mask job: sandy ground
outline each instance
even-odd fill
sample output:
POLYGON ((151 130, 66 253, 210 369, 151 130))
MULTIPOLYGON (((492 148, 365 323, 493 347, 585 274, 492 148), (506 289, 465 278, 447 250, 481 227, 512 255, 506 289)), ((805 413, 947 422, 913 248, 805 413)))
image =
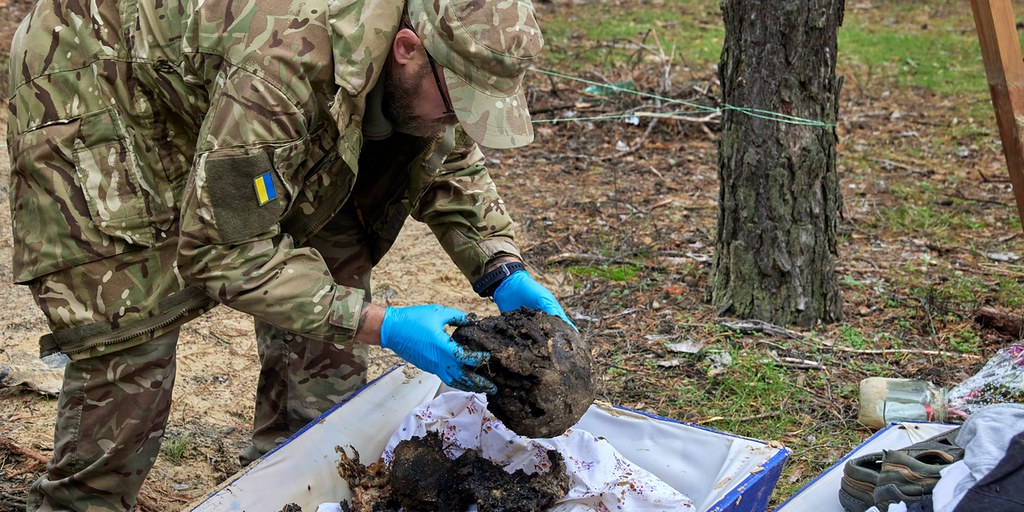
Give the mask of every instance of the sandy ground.
MULTIPOLYGON (((162 454, 142 492, 166 510, 180 509, 238 471, 237 452, 245 445, 251 426, 258 365, 250 316, 220 306, 184 327, 178 349, 178 372, 170 421, 165 439, 184 439, 186 450, 177 462, 162 454)), ((422 303, 440 303, 482 315, 498 314, 494 304, 477 297, 426 227, 411 220, 396 245, 384 259, 374 277, 374 300, 400 306, 422 303)), ((35 364, 38 352, 37 338, 47 332, 46 322, 36 308, 27 289, 11 284, 11 238, 8 193, 9 162, 5 145, 0 155, 0 304, 0 365, 16 363, 35 364)), ((17 445, 48 457, 51 452, 56 399, 21 387, 0 389, 0 436, 10 438, 17 445)), ((374 349, 371 377, 401 362, 387 351, 374 349)), ((12 461, 0 461, 0 471, 19 469, 12 461)))

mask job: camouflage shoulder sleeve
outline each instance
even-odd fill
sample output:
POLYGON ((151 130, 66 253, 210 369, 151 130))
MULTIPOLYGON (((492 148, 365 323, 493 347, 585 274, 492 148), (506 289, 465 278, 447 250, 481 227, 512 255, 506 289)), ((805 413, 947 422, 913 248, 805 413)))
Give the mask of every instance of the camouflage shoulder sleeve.
POLYGON ((485 263, 496 255, 508 254, 521 257, 515 242, 514 224, 484 164, 484 156, 479 148, 463 131, 459 129, 455 148, 445 161, 440 171, 415 206, 411 216, 428 224, 442 246, 470 282, 474 281, 483 275, 485 263))
POLYGON ((289 154, 302 154, 305 144, 295 144, 290 150, 243 152, 225 151, 211 152, 198 159, 183 198, 181 235, 178 246, 178 269, 186 281, 201 286, 220 303, 261 318, 284 329, 331 341, 346 342, 354 335, 365 294, 361 289, 344 287, 335 283, 322 257, 313 249, 296 246, 290 235, 281 233, 280 221, 287 204, 295 199, 293 189, 287 182, 287 172, 280 172, 290 160, 289 154))
POLYGON ((296 202, 311 160, 324 152, 325 140, 338 140, 329 113, 330 94, 333 89, 332 52, 324 13, 305 2, 257 0, 238 2, 212 0, 197 8, 188 23, 186 49, 195 53, 189 58, 206 64, 194 67, 208 76, 196 77, 208 86, 210 107, 202 124, 194 165, 183 194, 178 259, 179 271, 187 281, 201 286, 220 302, 292 331, 329 340, 348 341, 354 333, 364 298, 363 290, 335 285, 325 262, 316 251, 299 246, 279 228, 281 220, 296 202))

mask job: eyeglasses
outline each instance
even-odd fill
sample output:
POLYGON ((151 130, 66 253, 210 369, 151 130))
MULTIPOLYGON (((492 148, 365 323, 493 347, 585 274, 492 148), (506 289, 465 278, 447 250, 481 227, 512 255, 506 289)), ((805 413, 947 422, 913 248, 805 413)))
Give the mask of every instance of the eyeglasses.
MULTIPOLYGON (((443 115, 447 116, 455 114, 452 104, 448 96, 443 89, 441 77, 434 59, 424 47, 424 50, 427 56, 429 65, 434 78, 436 86, 445 108, 443 115)), ((404 22, 405 27, 414 33, 416 32, 409 22, 404 22)))
POLYGON ((441 79, 434 60, 429 53, 426 53, 431 70, 434 77, 437 88, 443 102, 445 109, 443 113, 446 116, 455 114, 452 103, 442 87, 441 79))

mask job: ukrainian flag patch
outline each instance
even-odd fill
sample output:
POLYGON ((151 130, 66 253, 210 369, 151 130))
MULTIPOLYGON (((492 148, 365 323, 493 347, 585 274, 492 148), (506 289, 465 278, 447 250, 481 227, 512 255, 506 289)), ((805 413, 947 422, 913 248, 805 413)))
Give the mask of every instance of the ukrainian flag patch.
POLYGON ((272 177, 272 173, 268 171, 254 179, 254 184, 260 207, 272 201, 277 198, 277 194, 272 177))

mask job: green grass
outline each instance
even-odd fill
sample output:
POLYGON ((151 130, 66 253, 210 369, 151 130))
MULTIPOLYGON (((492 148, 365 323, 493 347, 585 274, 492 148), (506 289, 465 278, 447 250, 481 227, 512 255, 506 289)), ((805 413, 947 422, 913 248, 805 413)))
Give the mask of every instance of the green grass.
POLYGON ((570 274, 578 276, 594 276, 599 277, 616 282, 623 282, 628 281, 636 277, 640 269, 636 266, 632 265, 609 265, 605 266, 572 266, 568 268, 570 274))
POLYGON ((717 4, 693 0, 667 0, 662 5, 623 9, 619 6, 601 2, 584 5, 567 5, 558 7, 560 16, 544 18, 541 22, 548 45, 547 54, 548 65, 570 70, 589 67, 595 64, 612 67, 632 61, 637 55, 637 44, 642 43, 654 52, 660 44, 660 51, 672 58, 675 65, 684 64, 692 69, 709 70, 718 62, 724 37, 724 30, 717 4))
POLYGON ((943 95, 986 94, 988 90, 977 36, 972 32, 958 30, 960 23, 947 22, 927 29, 893 31, 891 27, 873 22, 851 20, 840 29, 838 56, 842 66, 864 75, 863 79, 870 82, 880 78, 882 84, 924 88, 943 95))
POLYGON ((850 275, 845 275, 839 280, 839 284, 843 286, 858 289, 863 289, 867 287, 867 285, 850 275))
POLYGON ((925 233, 935 235, 943 235, 952 228, 979 228, 985 226, 967 213, 942 209, 929 205, 919 205, 902 203, 894 206, 880 208, 878 213, 882 222, 895 232, 902 233, 925 233))
POLYGON ((973 353, 979 351, 982 343, 978 334, 971 328, 966 328, 961 332, 952 336, 949 341, 952 348, 965 353, 973 353))
POLYGON ((180 463, 185 453, 189 448, 191 444, 191 437, 186 434, 184 435, 169 435, 164 439, 162 449, 162 454, 170 461, 175 464, 180 463))
POLYGON ((877 220, 883 227, 896 233, 914 233, 937 237, 938 241, 948 242, 953 241, 951 232, 984 228, 986 224, 982 221, 968 208, 964 208, 964 200, 948 198, 948 190, 955 188, 955 184, 939 186, 933 183, 919 181, 893 184, 890 191, 898 200, 893 205, 880 207, 877 211, 877 220))
MULTIPOLYGON (((976 109, 976 114, 990 114, 991 108, 987 101, 988 89, 978 40, 969 6, 946 0, 918 3, 877 1, 873 9, 857 10, 848 5, 845 20, 838 33, 838 66, 840 74, 848 74, 848 86, 861 87, 895 86, 927 89, 940 94, 983 98, 985 102, 976 109), (904 22, 894 26, 893 20, 922 20, 909 28, 904 22)), ((547 66, 565 71, 573 71, 595 65, 613 67, 635 59, 639 42, 652 49, 659 46, 677 67, 709 71, 719 62, 725 33, 718 3, 704 0, 666 0, 662 3, 625 9, 609 2, 597 2, 580 5, 559 5, 557 11, 542 17, 541 24, 548 43, 546 53, 547 66)))
POLYGON ((860 350, 864 349, 868 347, 868 342, 864 337, 859 330, 847 324, 841 324, 838 329, 839 334, 844 346, 860 350))
MULTIPOLYGON (((680 410, 666 410, 668 415, 682 416, 684 411, 699 410, 705 424, 714 428, 746 436, 765 439, 778 439, 794 426, 795 418, 788 414, 783 414, 777 405, 787 403, 796 405, 806 397, 807 392, 793 384, 785 369, 757 354, 740 351, 729 351, 733 361, 720 373, 710 378, 706 386, 678 386, 674 391, 678 398, 672 405, 680 410)), ((712 363, 705 361, 705 365, 710 367, 712 363)))

